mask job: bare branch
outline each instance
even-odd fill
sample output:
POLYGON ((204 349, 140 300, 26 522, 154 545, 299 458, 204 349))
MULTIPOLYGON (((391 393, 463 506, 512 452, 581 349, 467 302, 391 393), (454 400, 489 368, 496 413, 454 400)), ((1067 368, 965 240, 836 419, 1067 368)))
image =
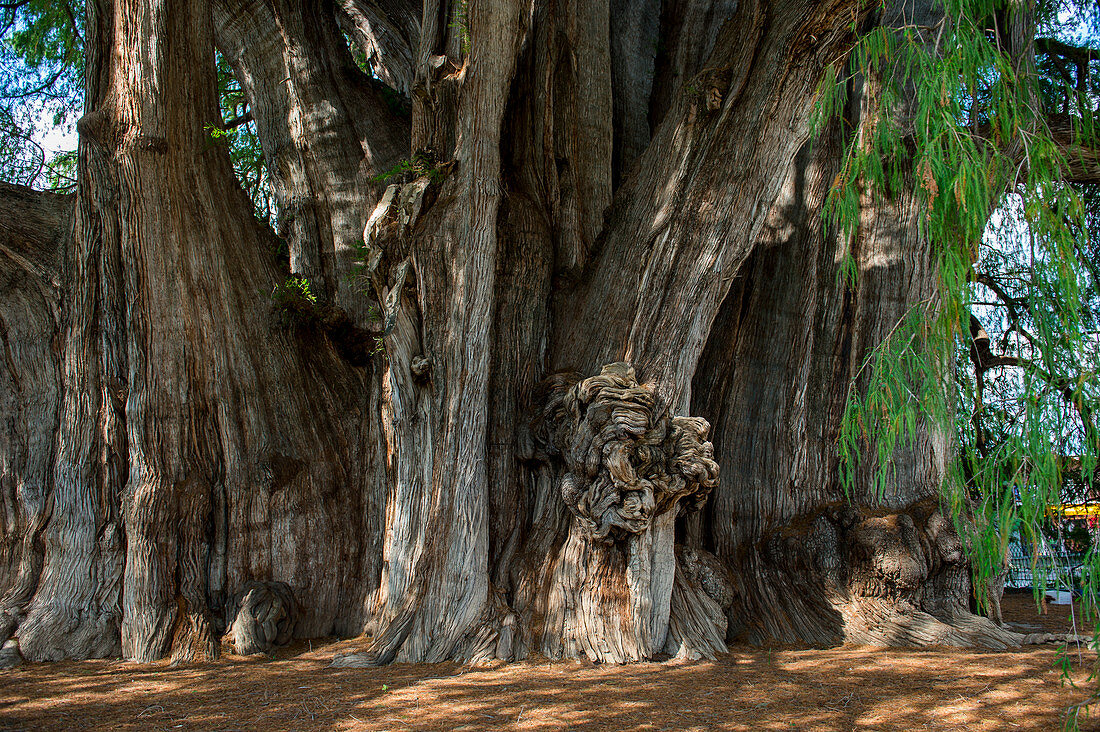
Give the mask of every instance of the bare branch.
POLYGON ((989 335, 977 317, 970 314, 970 330, 972 342, 970 356, 976 374, 979 378, 988 370, 1000 367, 1015 367, 1037 376, 1060 394, 1067 404, 1076 411, 1082 423, 1086 437, 1095 449, 1098 437, 1094 423, 1092 407, 1087 403, 1082 392, 1074 386, 1081 382, 1081 378, 1059 376, 1048 371, 1029 359, 1016 356, 998 356, 992 353, 989 335))
POLYGON ((59 69, 47 80, 41 84, 31 89, 13 93, 8 93, 4 94, 5 97, 14 99, 30 97, 41 93, 49 89, 60 77, 64 71, 64 67, 59 67, 59 69))
POLYGON ((415 74, 414 56, 420 33, 421 4, 407 0, 338 0, 337 18, 342 28, 354 42, 359 51, 364 54, 374 76, 405 95, 410 95, 415 74))
POLYGON ((238 116, 230 119, 223 122, 222 128, 225 130, 231 130, 253 121, 253 117, 250 110, 238 116))

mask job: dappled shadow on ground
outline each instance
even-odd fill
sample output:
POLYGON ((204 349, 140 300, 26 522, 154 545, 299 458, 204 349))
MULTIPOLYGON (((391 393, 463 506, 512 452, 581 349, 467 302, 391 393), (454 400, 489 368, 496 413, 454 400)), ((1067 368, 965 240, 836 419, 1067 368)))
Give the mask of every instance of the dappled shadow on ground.
MULTIPOLYGON (((281 651, 276 659, 226 658, 215 663, 174 669, 164 664, 142 666, 111 661, 29 664, 0 675, 0 729, 147 730, 536 730, 963 729, 1059 729, 1063 708, 1088 696, 1085 690, 1062 687, 1055 665, 1057 649, 1035 646, 1014 652, 978 652, 956 649, 890 650, 855 647, 824 649, 738 647, 716 661, 612 666, 570 662, 532 661, 474 670, 452 664, 395 665, 378 669, 325 669, 327 662, 344 643, 319 646, 316 642, 281 651)), ((1077 671, 1074 677, 1084 685, 1086 673, 1077 671)))
POLYGON ((1073 602, 1073 606, 1048 603, 1044 613, 1030 588, 1022 590, 1007 590, 1002 601, 1002 613, 1007 629, 1023 633, 1043 632, 1091 634, 1092 624, 1084 618, 1080 601, 1073 602))

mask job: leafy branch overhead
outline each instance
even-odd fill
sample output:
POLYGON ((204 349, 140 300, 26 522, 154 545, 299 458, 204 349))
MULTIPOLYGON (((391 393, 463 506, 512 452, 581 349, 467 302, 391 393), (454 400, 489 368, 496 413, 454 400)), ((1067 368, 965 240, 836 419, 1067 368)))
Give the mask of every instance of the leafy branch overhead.
MULTIPOLYGON (((853 376, 839 441, 844 485, 852 487, 861 468, 876 472, 875 488, 884 495, 897 477, 891 466, 897 451, 909 446, 925 421, 958 438, 944 495, 974 551, 977 587, 1002 571, 1008 538, 1018 528, 1032 536, 1049 520, 1048 507, 1060 503, 1068 457, 1079 455, 1079 471, 1091 477, 1097 468, 1096 430, 1090 415, 1100 396, 1096 391, 1098 312, 1097 248, 1100 222, 1091 203, 1100 175, 1097 117, 1100 58, 1091 14, 1072 15, 1061 4, 1007 5, 969 0, 948 0, 940 13, 918 20, 902 13, 862 36, 847 64, 835 63, 819 89, 819 129, 849 118, 848 95, 860 85, 866 90, 850 150, 832 186, 825 211, 828 221, 850 239, 861 229, 871 207, 913 184, 925 208, 920 228, 932 248, 939 286, 929 301, 912 309, 853 376), (1085 29, 1085 43, 1071 43, 1054 37, 1085 29), (993 339, 978 318, 1005 326, 993 339)), ((858 252, 851 252, 847 266, 853 269, 858 252)), ((1100 556, 1088 560, 1100 569, 1100 556)))

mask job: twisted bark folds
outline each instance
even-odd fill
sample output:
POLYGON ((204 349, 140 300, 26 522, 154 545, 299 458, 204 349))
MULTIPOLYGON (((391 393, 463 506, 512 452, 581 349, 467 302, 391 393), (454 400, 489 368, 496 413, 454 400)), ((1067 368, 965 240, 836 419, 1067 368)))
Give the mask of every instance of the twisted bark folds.
POLYGON ((732 639, 829 642, 1010 644, 1017 639, 968 614, 969 570, 935 497, 947 452, 946 437, 929 428, 897 459, 899 483, 879 497, 864 474, 849 503, 838 485, 835 443, 846 388, 875 344, 936 284, 930 248, 919 232, 920 203, 908 185, 889 201, 866 199, 858 237, 841 241, 821 227, 820 210, 860 110, 812 140, 813 93, 826 67, 851 48, 853 24, 880 22, 849 0, 515 2, 272 0, 97 0, 88 4, 87 112, 80 122, 80 189, 75 201, 0 188, 0 207, 17 207, 34 227, 0 223, 1 329, 0 398, 13 418, 0 443, 4 512, 0 548, 3 630, 30 659, 101 656, 188 661, 216 655, 223 632, 239 653, 266 649, 293 636, 363 635, 364 651, 337 660, 342 665, 522 657, 533 652, 605 661, 714 656, 732 639), (215 124, 214 42, 247 93, 279 202, 278 235, 254 220, 223 149, 206 131, 215 124), (837 262, 851 253, 862 273, 854 286, 836 277, 837 262), (313 299, 284 297, 288 276, 309 282, 313 299), (373 78, 352 63, 359 51, 373 78))

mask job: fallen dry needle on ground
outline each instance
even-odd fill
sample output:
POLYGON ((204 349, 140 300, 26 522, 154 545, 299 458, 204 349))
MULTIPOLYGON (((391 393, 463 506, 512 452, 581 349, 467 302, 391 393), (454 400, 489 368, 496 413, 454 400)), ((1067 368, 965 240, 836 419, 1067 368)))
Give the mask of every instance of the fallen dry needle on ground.
MULTIPOLYGON (((397 665, 376 669, 325 669, 330 658, 353 642, 313 642, 281 650, 275 659, 227 657, 213 664, 183 668, 104 661, 27 664, 0 675, 0 730, 393 730, 520 730, 967 729, 1058 730, 1064 708, 1087 697, 1086 671, 1075 671, 1079 689, 1061 685, 1054 647, 1032 647, 1010 652, 980 652, 956 649, 905 650, 846 647, 827 649, 738 647, 714 662, 614 666, 564 662, 532 661, 479 670, 448 664, 397 665)), ((1038 616, 1030 596, 1006 596, 1005 620, 1035 631, 1065 632, 1069 623, 1069 608, 1052 606, 1048 615, 1038 616)), ((1100 707, 1081 728, 1100 730, 1100 707)))

